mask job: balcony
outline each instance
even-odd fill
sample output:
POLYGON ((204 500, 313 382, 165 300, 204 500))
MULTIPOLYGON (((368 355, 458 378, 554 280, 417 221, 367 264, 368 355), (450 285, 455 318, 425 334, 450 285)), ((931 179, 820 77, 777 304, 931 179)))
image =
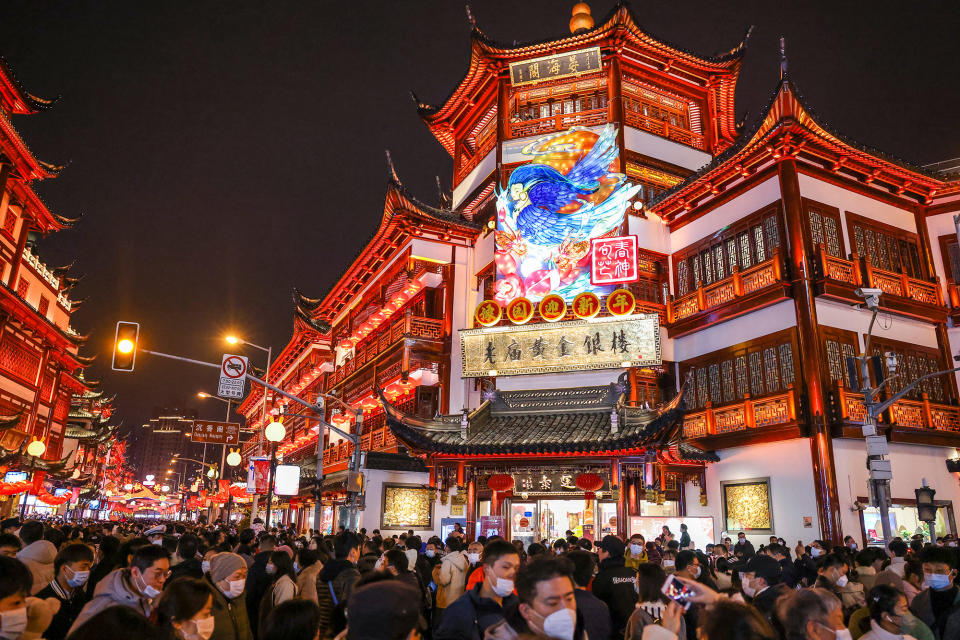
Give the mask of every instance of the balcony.
POLYGON ((667 305, 667 316, 669 335, 673 338, 737 316, 771 304, 785 298, 789 283, 782 279, 782 263, 779 251, 775 251, 771 258, 742 271, 737 268, 732 275, 708 285, 702 285, 692 292, 679 298, 671 299, 667 305))
MULTIPOLYGON (((923 392, 921 400, 902 399, 893 404, 888 411, 889 419, 890 440, 894 441, 953 446, 960 444, 960 407, 929 402, 927 394, 923 392)), ((844 437, 861 437, 862 433, 859 427, 864 422, 866 415, 863 394, 846 389, 838 382, 834 382, 833 399, 835 417, 841 424, 841 432, 844 437)), ((880 427, 884 426, 886 416, 880 416, 880 427)))
POLYGON ((354 350, 354 356, 347 361, 332 374, 332 385, 338 384, 391 348, 399 341, 408 338, 433 341, 443 340, 443 320, 409 315, 405 315, 386 325, 377 333, 363 340, 354 350))
POLYGON ((796 398, 792 386, 784 393, 769 395, 753 399, 747 393, 742 401, 714 408, 709 400, 703 410, 686 414, 684 420, 684 438, 700 442, 706 448, 736 446, 740 444, 800 436, 796 421, 796 398))
POLYGON ((670 122, 648 116, 642 113, 640 101, 624 96, 623 112, 625 124, 647 132, 702 151, 708 150, 704 136, 679 126, 670 124, 670 122))
POLYGON ((863 301, 853 291, 860 287, 878 288, 885 293, 880 300, 881 309, 927 321, 942 322, 946 320, 946 308, 938 278, 933 282, 874 267, 868 259, 863 259, 855 253, 846 259, 828 255, 824 245, 820 244, 818 248, 817 273, 817 291, 818 295, 855 303, 863 301))
POLYGON ((561 114, 556 114, 548 117, 535 119, 511 121, 509 125, 509 138, 521 138, 551 132, 564 131, 573 126, 590 126, 606 124, 608 117, 608 109, 604 108, 561 114))
MULTIPOLYGON (((488 154, 495 146, 497 137, 495 127, 490 131, 485 131, 488 135, 484 138, 478 141, 478 149, 468 158, 461 160, 461 164, 458 168, 455 175, 455 183, 461 182, 488 154)), ((496 119, 492 120, 495 124, 496 119)))

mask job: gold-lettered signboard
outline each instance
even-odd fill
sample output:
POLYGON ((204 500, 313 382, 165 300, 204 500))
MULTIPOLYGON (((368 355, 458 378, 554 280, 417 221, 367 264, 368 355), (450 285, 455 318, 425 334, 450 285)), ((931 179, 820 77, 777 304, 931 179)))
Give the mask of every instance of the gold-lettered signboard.
POLYGON ((578 76, 583 74, 596 72, 601 69, 601 59, 599 46, 581 50, 510 63, 511 86, 517 86, 531 84, 547 80, 578 76))
POLYGON ((491 376, 533 374, 637 366, 656 366, 661 364, 659 318, 657 314, 638 314, 622 318, 608 318, 551 323, 470 329, 460 331, 464 378, 491 376))

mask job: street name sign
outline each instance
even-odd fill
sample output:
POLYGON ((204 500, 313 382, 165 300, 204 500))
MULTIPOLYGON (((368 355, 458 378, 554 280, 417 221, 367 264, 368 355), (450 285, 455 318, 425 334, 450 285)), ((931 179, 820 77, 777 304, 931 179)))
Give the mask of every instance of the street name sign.
POLYGON ((199 420, 195 420, 193 426, 191 433, 191 438, 192 442, 197 443, 235 445, 239 445, 239 435, 240 427, 239 423, 213 421, 199 420))

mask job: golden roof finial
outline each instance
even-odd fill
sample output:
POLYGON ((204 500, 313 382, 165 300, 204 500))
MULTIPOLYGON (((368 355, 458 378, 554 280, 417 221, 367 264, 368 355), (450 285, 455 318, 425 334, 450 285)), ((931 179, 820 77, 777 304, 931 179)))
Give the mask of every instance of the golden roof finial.
POLYGON ((594 26, 594 21, 591 15, 591 11, 589 5, 585 2, 579 2, 572 8, 572 17, 569 24, 569 27, 572 34, 592 29, 594 26))

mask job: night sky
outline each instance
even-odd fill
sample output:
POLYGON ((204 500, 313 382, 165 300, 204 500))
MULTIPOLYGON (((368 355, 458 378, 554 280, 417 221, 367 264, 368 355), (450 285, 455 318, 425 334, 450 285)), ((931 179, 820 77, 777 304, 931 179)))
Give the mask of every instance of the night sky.
MULTIPOLYGON (((87 374, 118 395, 119 417, 127 427, 141 425, 157 406, 198 408, 202 416, 222 417, 223 404, 192 397, 200 389, 215 391, 216 372, 142 356, 133 375, 109 371, 113 327, 118 318, 141 322, 141 346, 218 362, 226 330, 236 330, 251 341, 281 350, 292 332, 292 286, 318 298, 327 291, 378 224, 387 180, 383 149, 390 149, 401 178, 423 201, 436 202, 435 174, 449 190, 453 162, 417 117, 408 91, 431 103, 442 103, 466 72, 471 40, 463 3, 453 0, 382 2, 193 2, 4 0, 0 5, 0 51, 28 90, 42 97, 63 96, 52 110, 13 121, 40 160, 69 164, 58 178, 34 186, 52 210, 68 217, 85 216, 77 227, 41 241, 40 256, 51 267, 77 260, 73 273, 87 276, 73 295, 90 299, 74 316, 74 327, 91 335, 83 353, 100 355, 87 374)), ((748 25, 755 25, 739 84, 736 113, 759 116, 778 80, 778 37, 786 35, 790 73, 819 119, 858 141, 921 164, 960 156, 960 84, 956 69, 960 14, 946 2, 756 2, 635 2, 640 22, 651 34, 689 50, 708 55, 736 46, 748 25)), ((563 0, 475 0, 471 7, 481 29, 500 42, 537 40, 566 35, 572 2, 563 0)), ((613 6, 614 0, 590 2, 598 21, 613 6)), ((262 367, 263 355, 254 350, 248 353, 262 367)))

